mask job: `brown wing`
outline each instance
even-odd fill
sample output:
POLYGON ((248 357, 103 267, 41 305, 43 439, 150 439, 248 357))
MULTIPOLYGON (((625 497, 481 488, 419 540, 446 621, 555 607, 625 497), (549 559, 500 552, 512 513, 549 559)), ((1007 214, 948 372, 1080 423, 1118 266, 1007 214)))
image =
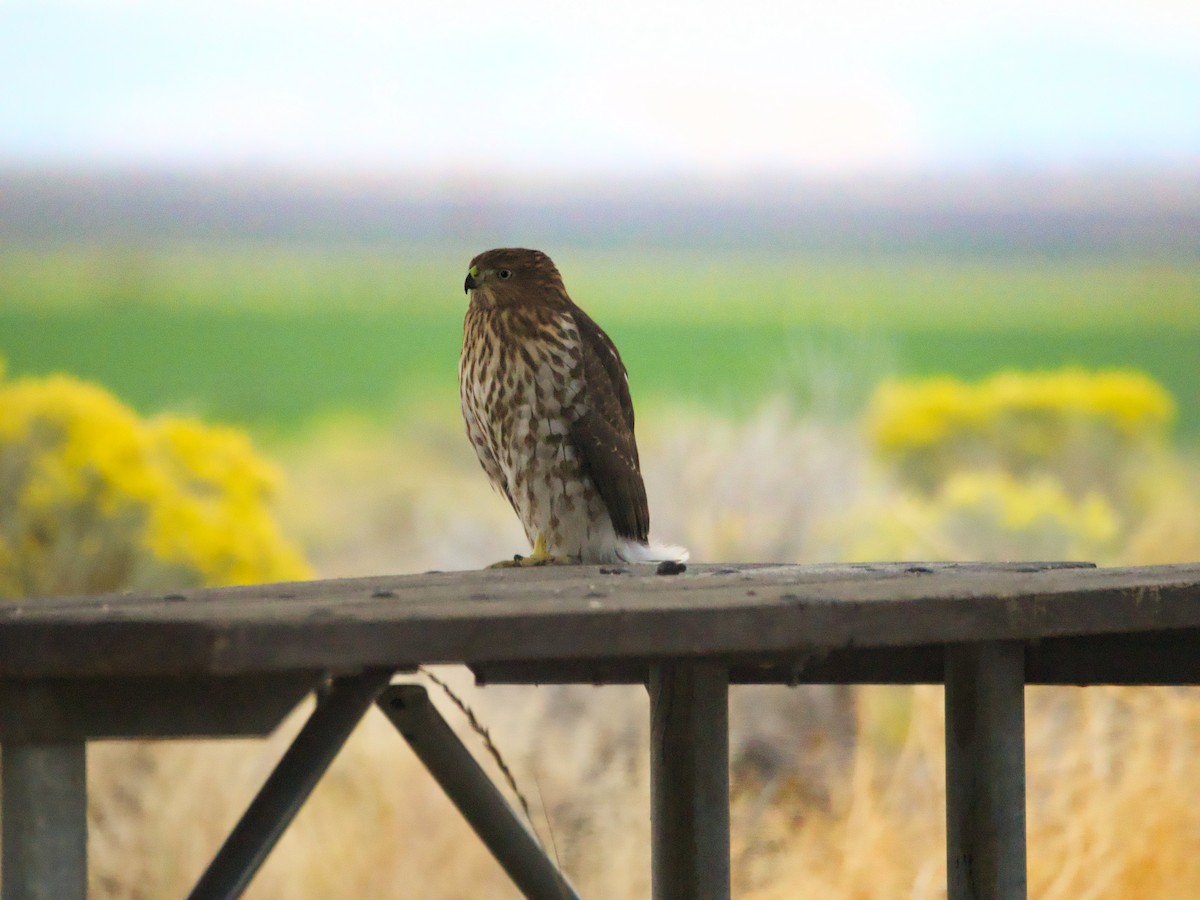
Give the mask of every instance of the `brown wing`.
POLYGON ((596 486, 607 508, 618 536, 643 542, 647 541, 649 529, 649 511, 634 434, 634 415, 625 368, 615 347, 604 331, 577 306, 572 312, 581 340, 581 361, 588 411, 572 422, 570 436, 582 461, 583 467, 596 486))

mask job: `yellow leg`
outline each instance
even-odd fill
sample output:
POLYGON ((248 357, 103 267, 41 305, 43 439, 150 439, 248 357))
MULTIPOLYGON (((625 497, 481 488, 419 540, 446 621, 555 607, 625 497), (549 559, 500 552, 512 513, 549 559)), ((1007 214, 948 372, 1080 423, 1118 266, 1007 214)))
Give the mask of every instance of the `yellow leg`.
POLYGON ((535 541, 532 553, 528 557, 516 556, 511 560, 503 560, 493 564, 488 568, 531 567, 549 565, 567 565, 574 564, 578 561, 568 557, 554 557, 549 553, 544 535, 539 534, 535 541))

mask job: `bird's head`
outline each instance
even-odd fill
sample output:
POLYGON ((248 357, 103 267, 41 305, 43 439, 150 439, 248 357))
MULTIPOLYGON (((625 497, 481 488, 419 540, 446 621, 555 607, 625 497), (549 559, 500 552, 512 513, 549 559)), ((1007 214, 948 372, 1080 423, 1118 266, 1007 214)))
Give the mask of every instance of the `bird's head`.
POLYGON ((550 257, 540 251, 520 248, 499 248, 481 253, 471 261, 463 290, 470 294, 472 301, 498 306, 562 304, 567 297, 561 276, 550 257))

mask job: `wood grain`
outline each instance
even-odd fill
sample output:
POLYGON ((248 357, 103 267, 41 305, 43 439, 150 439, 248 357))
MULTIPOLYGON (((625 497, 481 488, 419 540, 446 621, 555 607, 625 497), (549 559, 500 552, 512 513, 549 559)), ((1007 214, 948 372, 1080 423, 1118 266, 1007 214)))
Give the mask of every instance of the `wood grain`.
POLYGON ((0 678, 222 674, 309 670, 353 673, 372 666, 408 667, 419 663, 548 664, 558 661, 615 666, 681 657, 737 658, 746 666, 779 659, 820 661, 875 648, 921 648, 955 642, 1044 639, 1200 628, 1200 564, 1131 568, 1094 568, 1062 563, 967 564, 884 563, 811 566, 769 565, 690 566, 683 575, 656 576, 653 567, 559 567, 422 574, 180 591, 172 594, 130 594, 32 599, 0 606, 0 678))

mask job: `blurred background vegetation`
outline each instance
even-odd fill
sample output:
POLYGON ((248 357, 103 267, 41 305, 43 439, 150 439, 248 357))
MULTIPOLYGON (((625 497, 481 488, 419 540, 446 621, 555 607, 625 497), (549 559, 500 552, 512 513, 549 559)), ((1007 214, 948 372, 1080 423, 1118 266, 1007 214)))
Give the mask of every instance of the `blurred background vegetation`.
MULTIPOLYGON (((402 5, 34 3, 0 3, 0 597, 479 567, 524 547, 514 515, 488 488, 459 423, 456 377, 466 262, 488 246, 538 246, 558 261, 572 295, 615 339, 629 368, 656 538, 688 546, 698 561, 1079 558, 1129 565, 1200 560, 1200 19, 1186 3, 975 3, 846 1, 823 12, 765 0, 705 7, 612 0, 601 15, 545 0, 465 1, 413 11, 402 5)), ((734 890, 739 898, 941 898, 945 886, 941 689, 738 687, 732 694, 734 890)), ((1185 787, 1200 780, 1200 693, 1193 689, 1057 688, 1028 690, 1030 895, 1050 900, 1200 897, 1200 814, 1185 787)), ((586 897, 637 898, 649 895, 647 702, 640 688, 474 688, 467 672, 439 671, 477 709, 535 806, 536 825, 586 897)), ((516 896, 386 721, 366 719, 248 891, 255 898, 516 896)), ((89 750, 91 894, 109 899, 184 895, 302 720, 302 708, 267 742, 96 743, 89 750)))
POLYGON ((684 187, 631 196, 621 205, 603 192, 539 203, 483 194, 468 204, 395 199, 388 220, 372 190, 263 180, 249 209, 239 177, 194 184, 182 176, 132 180, 114 176, 48 180, 0 175, 0 350, 14 373, 69 371, 108 385, 140 410, 184 409, 261 432, 297 430, 319 418, 345 413, 403 421, 426 415, 452 417, 456 410, 456 359, 463 307, 458 272, 480 248, 515 242, 541 247, 557 259, 575 299, 600 319, 623 350, 640 407, 684 406, 743 416, 774 394, 785 394, 803 408, 852 415, 884 374, 982 376, 1002 368, 1127 367, 1145 371, 1172 392, 1181 410, 1180 435, 1200 439, 1200 394, 1195 387, 1200 321, 1200 183, 1180 178, 1157 188, 1174 191, 1168 203, 1134 177, 1110 183, 1063 186, 1022 177, 979 196, 936 193, 921 180, 879 186, 864 200, 818 186, 697 200, 684 187), (1008 210, 1008 195, 1040 192, 1037 208, 1008 210), (1078 190, 1090 191, 1090 207, 1079 208, 1078 190))

